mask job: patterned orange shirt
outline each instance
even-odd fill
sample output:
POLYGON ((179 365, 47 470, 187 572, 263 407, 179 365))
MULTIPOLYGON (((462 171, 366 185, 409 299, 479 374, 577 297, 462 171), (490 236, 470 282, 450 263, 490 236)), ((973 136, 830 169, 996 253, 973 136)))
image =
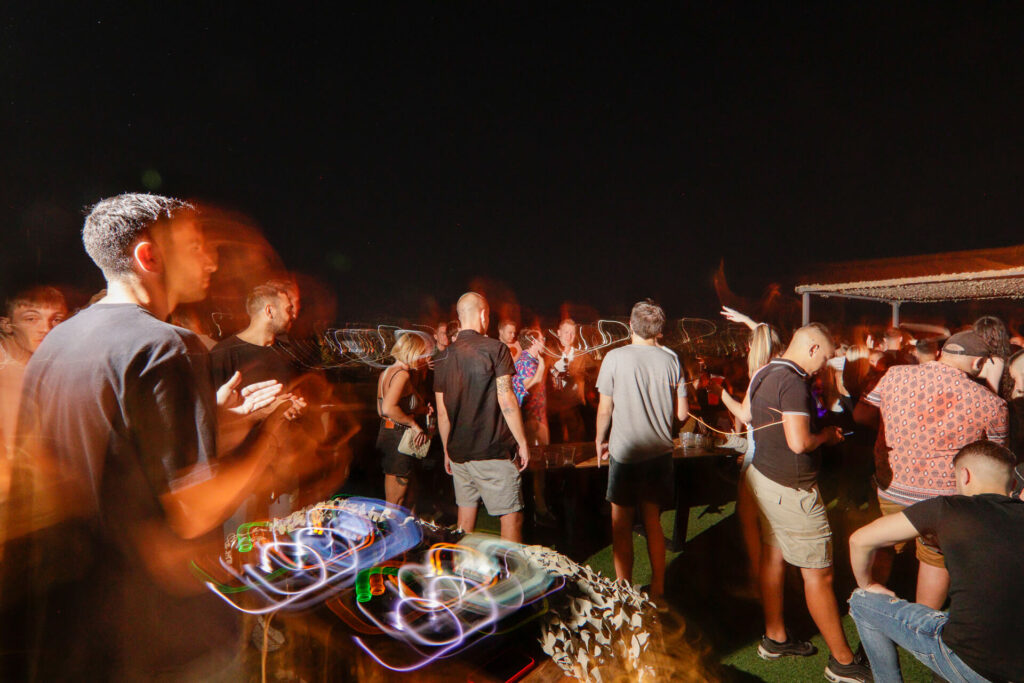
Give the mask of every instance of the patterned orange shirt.
POLYGON ((879 488, 879 495, 892 502, 907 505, 939 495, 951 495, 956 493, 952 458, 962 447, 983 437, 1005 446, 1008 441, 1009 425, 1007 404, 1004 400, 963 372, 938 361, 933 361, 922 365, 901 365, 891 367, 864 400, 880 409, 892 479, 887 488, 879 488))

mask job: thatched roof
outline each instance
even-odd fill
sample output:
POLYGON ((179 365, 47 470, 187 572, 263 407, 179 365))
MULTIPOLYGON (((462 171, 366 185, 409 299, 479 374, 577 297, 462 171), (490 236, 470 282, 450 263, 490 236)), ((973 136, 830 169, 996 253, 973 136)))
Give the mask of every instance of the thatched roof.
POLYGON ((1002 248, 830 264, 808 276, 795 288, 798 294, 807 293, 825 297, 832 296, 868 299, 891 302, 928 302, 1007 298, 1024 298, 1024 246, 1002 248))

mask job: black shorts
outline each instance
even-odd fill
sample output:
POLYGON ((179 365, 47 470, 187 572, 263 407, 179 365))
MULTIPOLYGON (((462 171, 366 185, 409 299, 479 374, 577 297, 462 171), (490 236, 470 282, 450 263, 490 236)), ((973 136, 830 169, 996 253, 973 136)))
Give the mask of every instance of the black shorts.
POLYGON ((379 429, 378 437, 374 448, 381 459, 383 470, 385 474, 408 478, 412 475, 416 459, 412 456, 404 454, 398 451, 399 444, 406 430, 402 428, 387 428, 382 424, 379 429))
POLYGON ((634 463, 621 463, 611 457, 606 500, 619 506, 634 506, 642 502, 656 503, 663 508, 671 508, 673 504, 674 480, 672 452, 645 461, 634 463))

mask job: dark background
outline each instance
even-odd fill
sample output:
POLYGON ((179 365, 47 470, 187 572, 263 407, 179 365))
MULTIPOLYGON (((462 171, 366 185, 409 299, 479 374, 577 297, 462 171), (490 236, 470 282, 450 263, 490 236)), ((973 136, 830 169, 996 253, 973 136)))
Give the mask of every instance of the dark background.
POLYGON ((250 215, 289 267, 319 278, 338 293, 338 320, 423 314, 436 305, 445 310, 477 275, 503 283, 533 310, 554 313, 565 300, 585 304, 606 315, 622 315, 638 297, 653 296, 674 316, 711 315, 718 308, 710 277, 722 257, 733 289, 755 299, 770 281, 791 284, 812 263, 1009 245, 1021 242, 1022 60, 1020 14, 997 4, 964 4, 958 8, 833 3, 621 5, 614 7, 439 2, 366 8, 204 3, 102 5, 11 3, 3 22, 0 169, 0 289, 29 280, 50 280, 91 292, 103 285, 78 241, 83 207, 113 193, 146 190, 201 199, 250 215))

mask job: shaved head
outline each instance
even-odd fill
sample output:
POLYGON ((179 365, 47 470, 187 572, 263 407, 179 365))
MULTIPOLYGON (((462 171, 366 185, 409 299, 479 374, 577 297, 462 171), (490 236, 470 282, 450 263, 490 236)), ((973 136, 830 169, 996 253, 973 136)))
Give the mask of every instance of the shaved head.
POLYGON ((486 323, 481 321, 481 313, 486 313, 488 310, 488 305, 486 299, 482 296, 474 292, 467 292, 460 297, 457 303, 456 309, 461 328, 468 329, 474 329, 482 333, 486 330, 477 328, 486 328, 486 323))
POLYGON ((810 374, 817 372, 834 353, 834 344, 827 328, 819 323, 812 323, 796 330, 784 355, 786 359, 793 361, 810 374))
POLYGON ((980 440, 963 447, 952 459, 957 478, 957 493, 968 495, 985 492, 993 492, 1008 496, 1012 488, 1014 477, 1013 472, 1018 460, 1013 452, 1003 446, 987 440, 980 440), (968 470, 969 474, 965 478, 963 470, 968 470))

